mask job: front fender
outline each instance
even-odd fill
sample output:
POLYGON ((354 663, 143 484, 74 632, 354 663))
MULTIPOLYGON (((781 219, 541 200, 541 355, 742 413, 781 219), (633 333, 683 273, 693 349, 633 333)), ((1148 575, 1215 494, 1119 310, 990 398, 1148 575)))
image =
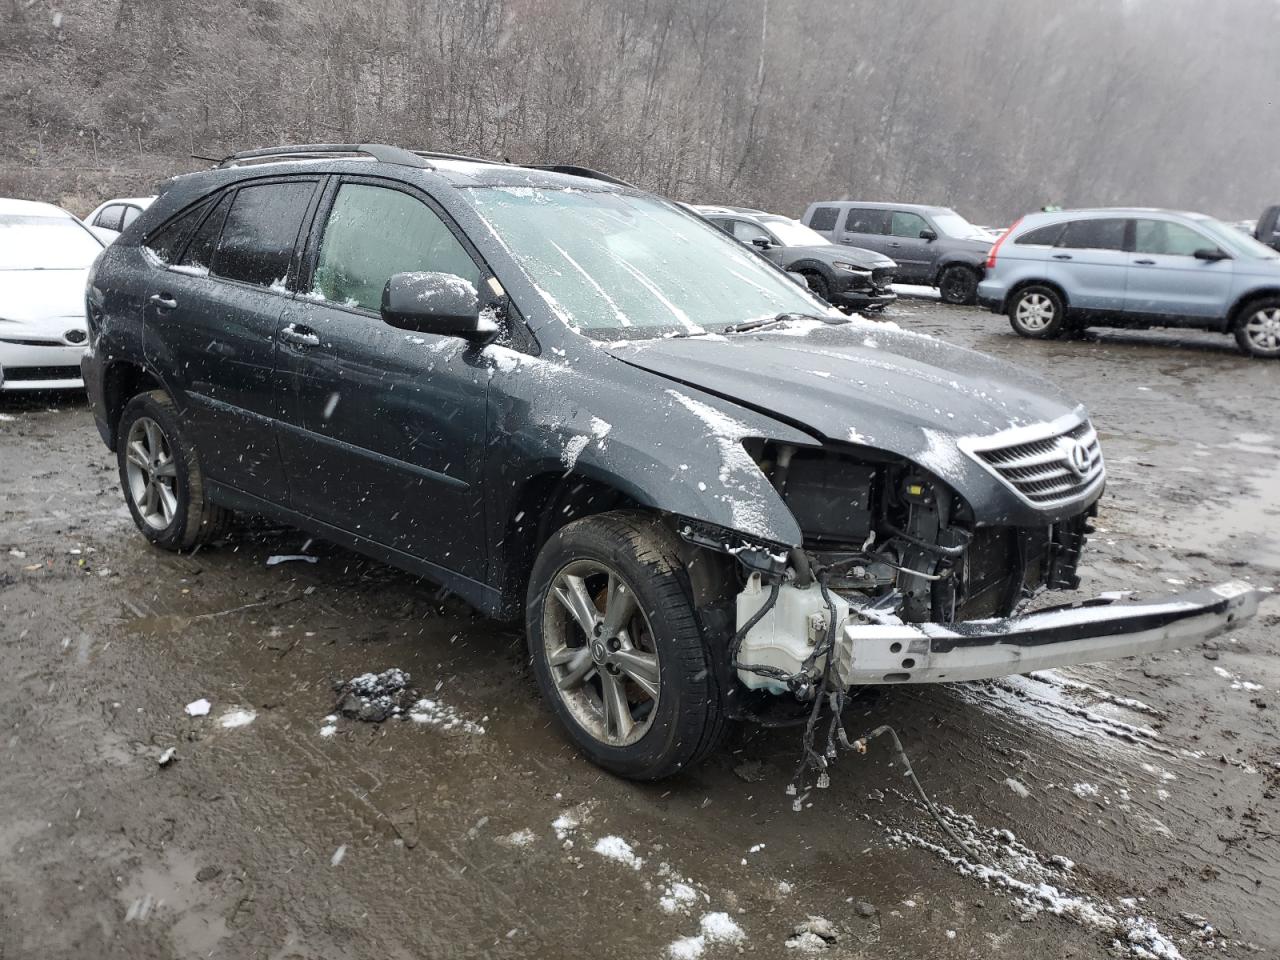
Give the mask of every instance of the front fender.
POLYGON ((777 492, 741 444, 745 437, 759 437, 800 446, 818 446, 816 438, 755 412, 654 375, 642 373, 610 359, 603 360, 615 378, 605 390, 600 379, 568 362, 527 356, 499 347, 489 347, 483 352, 495 360, 490 387, 491 452, 497 449, 491 489, 520 490, 530 479, 553 471, 594 480, 618 490, 640 505, 694 519, 789 547, 801 543, 800 528, 777 492))

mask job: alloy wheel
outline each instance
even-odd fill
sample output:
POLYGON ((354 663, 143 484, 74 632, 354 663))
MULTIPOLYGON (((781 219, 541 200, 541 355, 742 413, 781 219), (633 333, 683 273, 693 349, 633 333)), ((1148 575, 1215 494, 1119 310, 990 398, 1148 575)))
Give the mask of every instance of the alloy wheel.
POLYGON ((560 698, 580 726, 599 742, 620 748, 637 742, 648 732, 656 715, 660 691, 660 665, 652 629, 633 590, 616 570, 597 560, 576 560, 564 565, 551 581, 543 611, 544 653, 560 698))
POLYGON ((140 516, 154 530, 163 530, 169 527, 177 511, 177 469, 173 451, 159 424, 149 417, 143 416, 133 422, 126 440, 126 470, 128 493, 140 516))
POLYGON ((1266 355, 1280 354, 1280 307, 1269 307, 1258 310, 1250 316, 1245 325, 1245 333, 1254 351, 1259 354, 1266 355))
POLYGON ((1019 325, 1024 329, 1030 332, 1036 332, 1043 331, 1053 322, 1056 312, 1054 304, 1046 295, 1038 293, 1031 293, 1023 296, 1019 301, 1015 313, 1015 317, 1019 325))

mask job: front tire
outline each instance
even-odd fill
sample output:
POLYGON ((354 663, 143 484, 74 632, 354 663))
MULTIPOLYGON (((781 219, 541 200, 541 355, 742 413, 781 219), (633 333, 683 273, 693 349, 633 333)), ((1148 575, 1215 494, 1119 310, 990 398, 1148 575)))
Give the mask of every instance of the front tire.
POLYGON ((158 390, 136 396, 124 407, 118 427, 117 458, 122 489, 131 514, 140 532, 155 545, 171 551, 187 550, 222 534, 231 514, 207 500, 203 473, 194 449, 184 435, 176 405, 166 393, 158 390))
POLYGON ((542 695, 571 739, 595 764, 626 778, 649 781, 666 777, 701 760, 719 744, 725 729, 725 701, 694 606, 688 579, 671 534, 656 518, 633 512, 614 512, 573 521, 552 535, 535 560, 528 588, 527 633, 533 667, 542 695))
POLYGON ((961 265, 952 265, 945 268, 939 276, 939 292, 943 302, 954 305, 972 305, 976 302, 979 277, 976 271, 969 267, 961 265))
POLYGON ((1035 285, 1023 288, 1014 295, 1008 307, 1008 314, 1013 330, 1021 336, 1036 339, 1051 339, 1062 335, 1066 328, 1066 309, 1061 296, 1053 289, 1046 286, 1035 285))
POLYGON ((1272 297, 1249 303, 1241 313, 1235 325, 1234 331, 1237 343, 1242 352, 1256 358, 1274 359, 1280 356, 1280 298, 1272 297))
POLYGON ((817 296, 827 303, 831 303, 830 285, 826 279, 820 274, 813 272, 805 272, 803 275, 811 291, 817 296))

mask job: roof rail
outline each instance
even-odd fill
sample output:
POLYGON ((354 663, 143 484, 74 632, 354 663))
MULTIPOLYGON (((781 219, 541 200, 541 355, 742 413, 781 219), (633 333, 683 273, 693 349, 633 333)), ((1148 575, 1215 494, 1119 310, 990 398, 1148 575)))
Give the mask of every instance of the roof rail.
POLYGON ((546 171, 597 180, 635 189, 634 185, 611 175, 583 166, 559 164, 522 164, 526 168, 546 171))
POLYGON ((300 144, 258 149, 235 153, 223 159, 217 166, 223 168, 256 163, 291 160, 333 158, 348 155, 367 155, 379 161, 424 169, 433 169, 432 165, 422 156, 414 152, 398 147, 379 144, 300 144))

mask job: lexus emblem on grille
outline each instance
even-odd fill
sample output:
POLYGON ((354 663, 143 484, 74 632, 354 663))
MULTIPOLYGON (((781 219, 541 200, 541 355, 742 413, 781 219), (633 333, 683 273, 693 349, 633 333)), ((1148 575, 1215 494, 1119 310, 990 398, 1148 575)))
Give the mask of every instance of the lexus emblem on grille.
POLYGON ((1091 458, 1089 450, 1084 443, 1077 440, 1064 438, 1062 442, 1062 450, 1068 467, 1077 477, 1083 479, 1088 472, 1091 465, 1091 458))

